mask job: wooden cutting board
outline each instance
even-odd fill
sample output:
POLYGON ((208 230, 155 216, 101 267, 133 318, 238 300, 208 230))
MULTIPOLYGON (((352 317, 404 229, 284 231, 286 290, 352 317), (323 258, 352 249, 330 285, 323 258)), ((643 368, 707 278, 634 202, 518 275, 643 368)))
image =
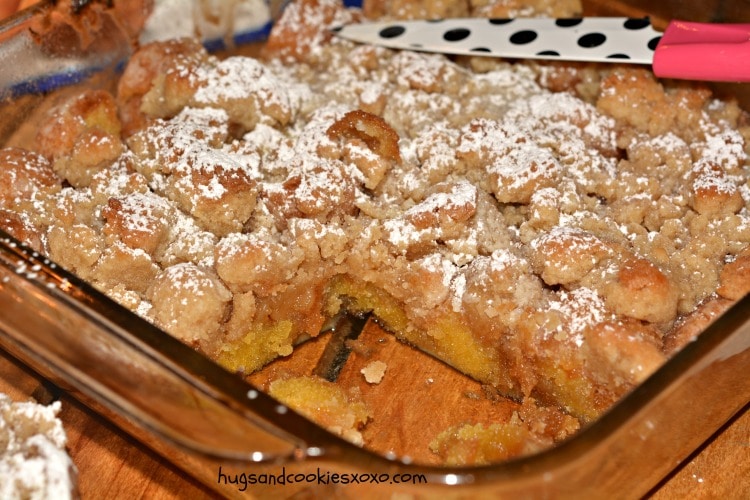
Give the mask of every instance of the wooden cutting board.
MULTIPOLYGON (((490 421, 511 412, 513 404, 486 397, 480 385, 427 356, 414 361, 414 353, 403 357, 401 349, 409 349, 371 324, 363 332, 338 379, 359 387, 369 404, 390 404, 388 411, 398 419, 419 422, 420 433, 388 432, 377 426, 365 428, 365 439, 376 438, 383 449, 422 449, 412 458, 427 462, 435 460, 426 446, 434 434, 462 417, 449 412, 435 412, 435 403, 469 405, 476 419, 490 421), (368 384, 359 370, 372 359, 382 360, 388 367, 380 384, 368 384), (405 405, 397 392, 406 390, 398 374, 409 374, 412 381, 423 381, 417 390, 409 389, 412 404, 405 405), (453 388, 446 392, 446 385, 453 388)), ((43 380, 8 356, 0 352, 0 390, 17 400, 33 398, 45 403, 59 397, 63 404, 61 418, 68 433, 70 453, 79 470, 80 493, 83 499, 116 498, 141 498, 160 499, 183 498, 214 498, 216 494, 198 484, 103 419, 43 380)), ((733 499, 750 498, 750 413, 746 408, 650 494, 654 499, 711 498, 733 499)), ((254 382, 261 384, 282 372, 308 374, 325 348, 325 339, 308 343, 294 357, 274 363, 263 373, 254 377, 254 382)))

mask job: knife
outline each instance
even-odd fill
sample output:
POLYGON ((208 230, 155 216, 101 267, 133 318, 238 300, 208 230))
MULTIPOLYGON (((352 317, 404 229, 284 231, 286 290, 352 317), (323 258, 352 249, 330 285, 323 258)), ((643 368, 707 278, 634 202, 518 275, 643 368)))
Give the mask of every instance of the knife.
POLYGON ((750 24, 713 24, 675 20, 670 22, 663 33, 655 30, 648 18, 604 17, 586 17, 573 19, 529 18, 503 19, 467 18, 421 21, 400 21, 368 22, 337 27, 333 30, 338 36, 355 42, 378 45, 390 48, 461 55, 490 56, 506 58, 628 63, 652 66, 657 77, 709 81, 750 82, 750 24))

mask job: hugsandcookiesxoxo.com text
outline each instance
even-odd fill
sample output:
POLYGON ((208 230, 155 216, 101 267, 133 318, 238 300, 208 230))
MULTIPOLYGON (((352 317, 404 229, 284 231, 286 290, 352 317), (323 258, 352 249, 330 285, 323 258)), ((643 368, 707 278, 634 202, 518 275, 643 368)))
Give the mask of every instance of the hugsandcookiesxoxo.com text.
POLYGON ((217 484, 237 487, 238 491, 244 491, 250 486, 256 485, 271 486, 277 485, 281 486, 298 484, 303 483, 308 484, 331 485, 338 484, 342 485, 357 484, 427 484, 427 479, 425 475, 404 473, 397 474, 383 473, 339 473, 318 469, 314 472, 302 473, 288 472, 284 466, 278 473, 267 473, 225 472, 220 465, 217 476, 217 484))

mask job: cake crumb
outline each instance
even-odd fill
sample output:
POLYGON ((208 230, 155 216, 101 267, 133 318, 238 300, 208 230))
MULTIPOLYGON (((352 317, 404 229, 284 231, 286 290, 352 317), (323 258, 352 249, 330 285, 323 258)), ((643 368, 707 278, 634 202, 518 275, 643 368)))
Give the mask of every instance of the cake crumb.
POLYGON ((376 360, 371 362, 360 371, 364 376, 367 383, 372 384, 379 384, 382 380, 384 376, 387 369, 387 364, 380 360, 376 360))
POLYGON ((310 419, 330 431, 358 446, 364 446, 364 439, 360 431, 372 417, 372 411, 362 399, 361 394, 356 390, 347 391, 342 387, 319 377, 305 376, 279 378, 270 383, 268 390, 269 394, 285 405, 310 419))
POLYGON ((34 402, 14 402, 8 395, 0 394, 0 463, 0 498, 15 498, 38 499, 50 498, 67 499, 75 497, 76 469, 65 448, 67 438, 61 422, 57 417, 62 405, 57 401, 48 406, 41 405, 34 402))

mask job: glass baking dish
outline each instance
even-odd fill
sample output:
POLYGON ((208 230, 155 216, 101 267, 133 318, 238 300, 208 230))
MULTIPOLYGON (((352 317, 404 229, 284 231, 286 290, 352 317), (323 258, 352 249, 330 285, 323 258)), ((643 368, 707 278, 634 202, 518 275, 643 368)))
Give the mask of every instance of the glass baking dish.
MULTIPOLYGON (((750 400, 750 296, 741 300, 610 411, 563 444, 539 454, 489 466, 451 468, 417 465, 406 458, 377 455, 330 434, 111 300, 72 275, 0 231, 0 346, 117 424, 177 466, 223 496, 245 497, 250 493, 262 498, 306 494, 378 497, 399 493, 438 498, 489 496, 566 497, 644 495, 750 400)), ((3 143, 15 131, 15 117, 24 117, 45 101, 44 96, 15 93, 1 105, 8 118, 0 136, 3 143)), ((109 56, 97 60, 96 83, 106 82, 120 59, 109 56)), ((19 33, 30 16, 17 16, 0 34, 19 33)))

